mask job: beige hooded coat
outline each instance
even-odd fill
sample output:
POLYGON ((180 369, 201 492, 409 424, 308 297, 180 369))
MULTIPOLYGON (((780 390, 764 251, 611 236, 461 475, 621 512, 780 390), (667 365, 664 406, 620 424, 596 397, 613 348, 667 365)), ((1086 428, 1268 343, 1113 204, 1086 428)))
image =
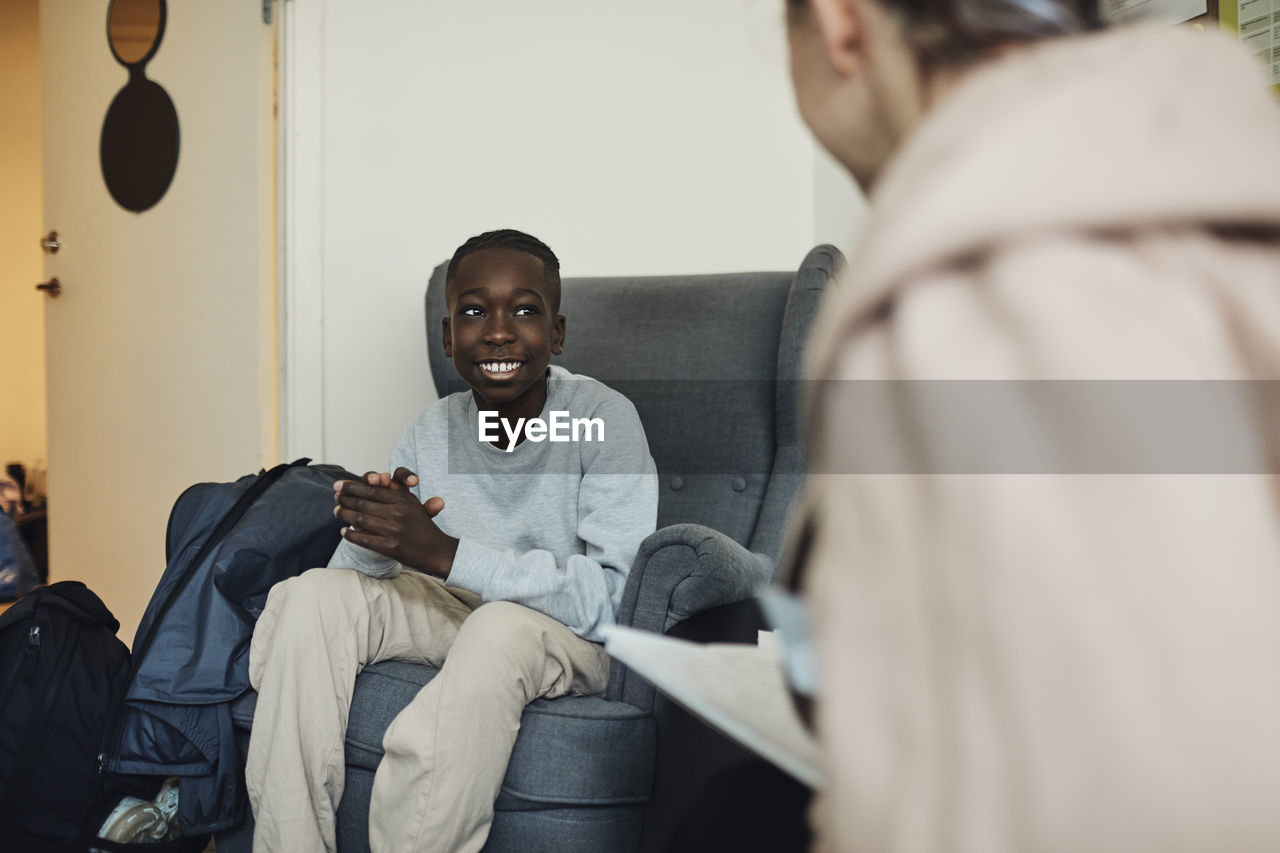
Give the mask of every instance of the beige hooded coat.
POLYGON ((1218 34, 1136 28, 1042 44, 975 70, 926 120, 885 172, 872 197, 872 219, 843 283, 824 302, 808 359, 812 379, 810 400, 811 478, 803 517, 814 533, 799 571, 814 614, 822 680, 818 719, 830 779, 814 814, 820 850, 991 853, 1194 853, 1280 850, 1280 479, 1257 472, 1280 470, 1280 395, 1232 396, 1243 385, 1202 380, 1280 379, 1280 117, 1253 58, 1218 34), (1203 415, 1204 423, 1165 447, 1161 435, 1203 415), (1194 382, 1050 383, 1038 380, 1198 380, 1194 382), (1024 380, 1020 382, 901 383, 926 380, 1024 380), (1107 399, 1125 402, 1119 415, 1098 404, 1107 399))

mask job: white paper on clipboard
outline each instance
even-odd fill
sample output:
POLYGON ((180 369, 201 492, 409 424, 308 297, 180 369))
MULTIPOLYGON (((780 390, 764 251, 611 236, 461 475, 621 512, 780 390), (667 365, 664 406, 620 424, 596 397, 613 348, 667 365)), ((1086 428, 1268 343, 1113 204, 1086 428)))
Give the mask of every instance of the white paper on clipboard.
POLYGON ((815 789, 822 787, 818 744, 798 717, 785 683, 777 644, 699 644, 622 626, 613 626, 606 631, 605 651, 654 684, 656 688, 714 728, 778 766, 803 783, 815 789))

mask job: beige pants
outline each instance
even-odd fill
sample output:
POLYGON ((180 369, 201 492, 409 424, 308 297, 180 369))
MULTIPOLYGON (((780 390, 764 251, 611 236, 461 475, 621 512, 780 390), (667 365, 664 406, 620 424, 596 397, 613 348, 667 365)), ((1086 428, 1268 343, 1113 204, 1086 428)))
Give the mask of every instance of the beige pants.
POLYGON ((371 851, 478 851, 485 842, 524 706, 535 698, 601 692, 608 678, 608 659, 600 645, 583 640, 546 615, 507 601, 483 604, 477 596, 414 571, 383 581, 350 570, 316 569, 274 586, 252 638, 250 681, 259 692, 246 769, 246 783, 255 818, 254 851, 335 851, 335 812, 344 788, 344 739, 355 680, 363 666, 391 658, 443 667, 394 720, 383 737, 384 756, 376 773, 370 806, 369 835, 371 851))

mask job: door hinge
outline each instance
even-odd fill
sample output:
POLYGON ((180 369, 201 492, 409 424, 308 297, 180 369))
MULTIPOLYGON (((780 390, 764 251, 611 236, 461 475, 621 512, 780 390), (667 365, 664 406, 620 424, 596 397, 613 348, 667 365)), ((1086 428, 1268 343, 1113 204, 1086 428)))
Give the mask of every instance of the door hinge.
POLYGON ((263 22, 266 26, 272 24, 273 12, 273 0, 262 0, 262 12, 263 22))

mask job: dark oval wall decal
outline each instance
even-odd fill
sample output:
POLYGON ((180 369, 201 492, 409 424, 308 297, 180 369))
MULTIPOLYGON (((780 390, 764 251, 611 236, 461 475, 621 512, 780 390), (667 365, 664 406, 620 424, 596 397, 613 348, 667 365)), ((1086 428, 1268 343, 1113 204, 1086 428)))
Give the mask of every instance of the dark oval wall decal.
POLYGON ((129 72, 129 79, 111 103, 104 121, 100 143, 100 158, 104 181, 113 199, 128 211, 141 212, 153 207, 166 193, 176 172, 179 148, 179 125, 175 106, 163 87, 145 77, 145 65, 155 54, 163 37, 167 13, 165 0, 112 0, 108 12, 108 42, 113 55, 129 72))

